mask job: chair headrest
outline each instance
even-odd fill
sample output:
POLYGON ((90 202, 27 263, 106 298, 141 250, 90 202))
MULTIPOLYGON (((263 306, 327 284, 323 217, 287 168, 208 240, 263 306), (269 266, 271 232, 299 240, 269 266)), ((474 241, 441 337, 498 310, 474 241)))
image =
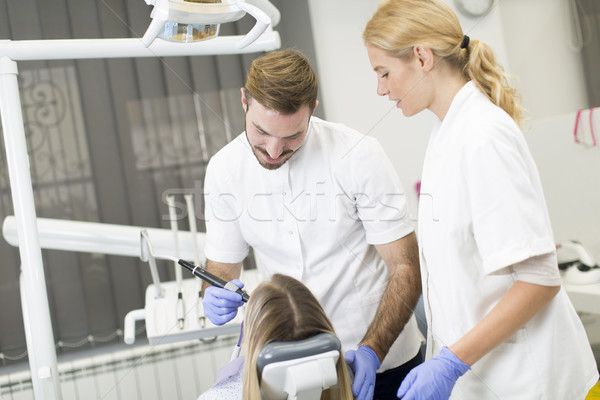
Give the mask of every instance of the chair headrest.
POLYGON ((258 374, 261 381, 261 393, 264 399, 320 399, 321 391, 337 384, 337 378, 336 363, 340 356, 341 344, 337 337, 328 333, 323 333, 304 340, 289 342, 273 342, 264 346, 259 353, 257 361, 258 374))

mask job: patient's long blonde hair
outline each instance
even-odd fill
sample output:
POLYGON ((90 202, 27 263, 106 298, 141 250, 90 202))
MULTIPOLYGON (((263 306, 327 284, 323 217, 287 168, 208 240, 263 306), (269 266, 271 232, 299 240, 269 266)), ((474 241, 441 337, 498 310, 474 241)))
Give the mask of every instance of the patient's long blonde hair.
POLYGON ((467 80, 472 80, 492 102, 506 111, 519 125, 522 121, 522 109, 519 96, 514 88, 510 87, 504 70, 496 61, 492 50, 488 45, 472 38, 463 46, 464 35, 457 16, 443 0, 385 0, 379 4, 378 8, 367 24, 363 34, 365 44, 375 46, 398 58, 406 58, 412 55, 412 49, 416 44, 431 48, 434 54, 449 65, 459 69, 467 80))
MULTIPOLYGON (((269 281, 262 282, 252 293, 247 308, 244 319, 244 338, 243 344, 246 357, 243 378, 243 400, 257 400, 261 399, 259 386, 260 384, 256 367, 258 354, 264 345, 276 341, 293 341, 305 339, 320 333, 335 333, 332 325, 318 301, 306 286, 294 278, 276 273, 269 281)), ((336 387, 324 391, 320 399, 337 400, 353 400, 351 385, 342 353, 336 365, 338 379, 338 383, 336 387)))

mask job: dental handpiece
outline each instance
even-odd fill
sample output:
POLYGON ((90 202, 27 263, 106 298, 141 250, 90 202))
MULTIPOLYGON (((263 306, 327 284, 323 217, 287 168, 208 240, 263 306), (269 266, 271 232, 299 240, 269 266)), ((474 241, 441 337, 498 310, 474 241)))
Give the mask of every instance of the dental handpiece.
POLYGON ((219 277, 218 277, 199 266, 190 263, 182 259, 179 259, 178 262, 180 265, 192 272, 192 274, 214 286, 235 292, 241 295, 243 302, 248 302, 249 298, 248 293, 244 291, 231 282, 227 282, 219 277))

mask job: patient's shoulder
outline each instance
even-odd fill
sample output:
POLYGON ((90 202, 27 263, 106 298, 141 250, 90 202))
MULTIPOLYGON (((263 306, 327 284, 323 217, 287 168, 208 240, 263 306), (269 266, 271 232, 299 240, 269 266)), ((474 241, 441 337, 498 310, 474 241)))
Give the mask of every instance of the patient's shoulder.
POLYGON ((241 374, 238 376, 234 376, 227 379, 215 385, 205 392, 198 397, 198 400, 242 400, 242 379, 241 374))
POLYGON ((242 396, 243 357, 239 357, 220 369, 217 374, 217 381, 212 387, 198 397, 198 400, 241 400, 242 396))

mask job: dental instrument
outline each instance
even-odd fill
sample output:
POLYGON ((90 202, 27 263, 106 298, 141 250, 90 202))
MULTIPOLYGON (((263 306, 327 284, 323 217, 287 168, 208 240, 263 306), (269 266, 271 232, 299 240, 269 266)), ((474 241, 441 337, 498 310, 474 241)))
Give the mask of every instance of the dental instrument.
MULTIPOLYGON (((133 344, 135 340, 135 322, 141 320, 145 320, 148 340, 151 345, 163 344, 194 339, 207 340, 204 338, 215 338, 219 335, 233 334, 239 325, 239 321, 226 326, 218 327, 209 325, 206 318, 189 318, 185 320, 185 324, 181 324, 182 315, 181 304, 191 304, 198 299, 199 293, 196 279, 184 279, 180 282, 174 281, 162 283, 156 279, 152 285, 147 287, 145 299, 146 305, 144 309, 130 311, 125 318, 124 335, 125 343, 133 344)), ((186 261, 167 255, 162 255, 155 252, 146 229, 142 229, 140 234, 141 238, 141 259, 150 263, 152 273, 157 275, 155 259, 171 260, 175 265, 186 261)), ((204 315, 202 303, 198 302, 196 306, 200 308, 197 314, 204 315)), ((215 282, 219 281, 224 282, 210 273, 215 282)), ((232 283, 233 288, 225 288, 230 290, 239 288, 232 283)), ((237 292, 243 295, 249 296, 244 292, 237 292)), ((199 258, 199 253, 195 256, 199 258)))
MULTIPOLYGON (((181 270, 177 266, 177 262, 174 262, 175 273, 178 291, 177 295, 176 312, 179 328, 180 330, 184 328, 185 322, 185 305, 182 292, 182 277, 181 270)), ((175 255, 177 259, 179 256, 178 224, 176 215, 175 200, 173 195, 168 195, 166 198, 169 212, 170 226, 173 233, 175 255)))
MULTIPOLYGON (((194 206, 194 196, 191 194, 185 194, 184 197, 185 198, 189 224, 191 233, 194 238, 197 236, 197 228, 195 211, 194 206)), ((202 311, 200 311, 204 309, 200 305, 202 297, 201 282, 197 280, 198 296, 196 299, 196 316, 200 322, 201 326, 205 326, 206 322, 206 318, 202 311)), ((200 265, 200 251, 198 246, 195 241, 193 248, 194 252, 194 265, 200 265)), ((196 95, 194 98, 196 99, 196 95)))
POLYGON ((232 283, 228 282, 217 276, 209 272, 200 266, 197 266, 185 260, 166 255, 155 254, 151 244, 144 229, 141 233, 142 241, 142 254, 140 258, 144 261, 149 261, 155 259, 161 259, 173 261, 173 262, 182 266, 190 271, 195 276, 202 279, 212 285, 221 288, 240 294, 243 302, 248 302, 249 298, 248 293, 232 283))
POLYGON ((153 249, 150 241, 148 235, 147 229, 140 229, 140 260, 144 262, 148 262, 150 267, 151 275, 152 279, 154 283, 155 294, 155 298, 161 298, 164 294, 164 290, 161 288, 159 276, 156 263, 153 249))
POLYGON ((244 322, 242 321, 240 325, 240 332, 237 343, 234 347, 234 349, 231 356, 230 361, 232 361, 237 358, 238 358, 241 352, 242 341, 243 339, 243 334, 244 322))
POLYGON ((243 302, 248 302, 249 296, 247 292, 238 287, 234 284, 226 281, 218 277, 199 266, 194 265, 182 259, 178 260, 179 264, 190 271, 195 276, 202 279, 212 285, 221 288, 240 294, 243 302))

